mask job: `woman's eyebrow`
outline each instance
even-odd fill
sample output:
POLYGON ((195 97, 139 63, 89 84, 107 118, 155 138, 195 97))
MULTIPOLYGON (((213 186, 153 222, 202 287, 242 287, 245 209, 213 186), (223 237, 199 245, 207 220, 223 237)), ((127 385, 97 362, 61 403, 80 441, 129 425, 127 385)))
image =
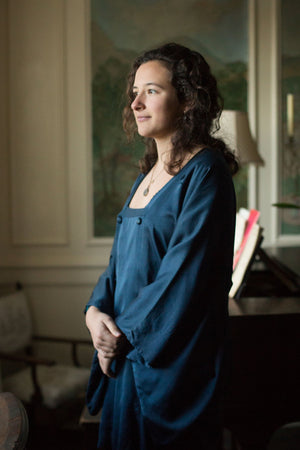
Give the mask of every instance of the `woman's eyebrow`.
MULTIPOLYGON (((144 86, 148 86, 153 85, 151 86, 156 86, 162 89, 164 88, 163 86, 157 83, 153 82, 148 82, 144 84, 144 86)), ((138 87, 137 86, 133 86, 133 89, 138 89, 138 87)))

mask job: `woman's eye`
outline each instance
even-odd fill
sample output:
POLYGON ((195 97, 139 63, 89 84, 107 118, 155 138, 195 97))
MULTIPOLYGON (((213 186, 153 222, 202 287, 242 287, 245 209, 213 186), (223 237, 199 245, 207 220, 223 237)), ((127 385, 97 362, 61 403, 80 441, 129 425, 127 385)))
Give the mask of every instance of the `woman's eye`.
POLYGON ((132 97, 135 98, 136 98, 138 94, 135 90, 135 92, 132 92, 132 97))
POLYGON ((154 89, 148 89, 148 93, 151 94, 151 95, 156 93, 157 91, 154 89))

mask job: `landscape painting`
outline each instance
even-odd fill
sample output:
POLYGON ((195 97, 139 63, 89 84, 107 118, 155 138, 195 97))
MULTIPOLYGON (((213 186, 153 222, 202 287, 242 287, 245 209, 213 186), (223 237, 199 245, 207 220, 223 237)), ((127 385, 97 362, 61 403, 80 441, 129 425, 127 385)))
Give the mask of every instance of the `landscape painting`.
MULTIPOLYGON (((300 207, 300 30, 299 26, 300 20, 300 2, 293 0, 282 0, 281 6, 282 40, 281 44, 282 52, 282 90, 282 120, 283 128, 282 133, 283 141, 282 141, 280 166, 281 170, 280 197, 280 202, 286 203, 300 207)), ((281 221, 280 233, 286 235, 293 235, 300 234, 300 209, 294 208, 281 209, 280 216, 281 221)))
MULTIPOLYGON (((91 43, 92 77, 93 189, 94 221, 94 237, 110 236, 114 234, 116 217, 129 193, 132 183, 138 174, 138 161, 143 153, 143 143, 140 138, 133 144, 127 142, 122 129, 122 113, 127 76, 132 62, 136 56, 145 50, 156 47, 167 42, 176 42, 189 47, 203 54, 216 77, 227 109, 247 110, 248 37, 248 0, 125 0, 91 0, 91 43)), ((235 180, 235 184, 240 205, 246 206, 247 192, 247 171, 243 169, 235 180)))

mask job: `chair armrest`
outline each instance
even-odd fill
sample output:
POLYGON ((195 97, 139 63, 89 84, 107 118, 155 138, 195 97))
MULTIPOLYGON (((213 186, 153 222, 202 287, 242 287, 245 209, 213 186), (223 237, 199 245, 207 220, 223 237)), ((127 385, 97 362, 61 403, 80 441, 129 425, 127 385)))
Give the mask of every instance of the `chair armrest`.
POLYGON ((77 351, 78 345, 87 345, 92 346, 92 341, 87 339, 66 338, 64 337, 56 337, 40 335, 34 335, 32 338, 37 341, 49 342, 56 343, 70 344, 71 346, 71 351, 72 361, 75 366, 79 367, 80 365, 77 351))
POLYGON ((43 401, 43 397, 40 385, 38 380, 37 367, 40 365, 48 366, 52 366, 56 364, 55 361, 48 359, 44 358, 36 357, 32 355, 22 354, 11 354, 0 352, 0 359, 26 363, 30 368, 31 378, 34 388, 34 392, 32 398, 33 403, 39 404, 43 401))
POLYGON ((10 360, 11 361, 22 362, 26 363, 30 365, 42 365, 51 366, 55 365, 55 361, 45 358, 36 357, 31 355, 21 354, 12 354, 1 352, 0 353, 0 359, 10 360))
POLYGON ((80 339, 72 338, 60 337, 56 337, 40 335, 35 335, 31 337, 35 340, 46 341, 53 342, 66 343, 82 345, 92 345, 92 341, 88 339, 80 339))

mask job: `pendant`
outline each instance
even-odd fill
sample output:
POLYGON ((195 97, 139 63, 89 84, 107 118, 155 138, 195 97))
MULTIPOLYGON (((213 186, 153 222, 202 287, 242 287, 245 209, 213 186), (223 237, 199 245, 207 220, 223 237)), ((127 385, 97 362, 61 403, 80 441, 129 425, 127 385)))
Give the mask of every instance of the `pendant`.
POLYGON ((146 196, 148 195, 149 191, 149 186, 143 191, 143 195, 146 196))

